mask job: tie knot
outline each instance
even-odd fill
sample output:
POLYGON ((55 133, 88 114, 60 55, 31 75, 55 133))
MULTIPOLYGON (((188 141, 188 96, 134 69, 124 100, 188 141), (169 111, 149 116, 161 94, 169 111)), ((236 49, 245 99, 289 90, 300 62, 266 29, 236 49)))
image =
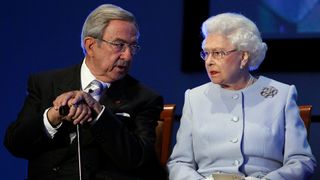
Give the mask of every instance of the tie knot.
POLYGON ((103 90, 103 86, 101 82, 97 80, 92 80, 94 81, 91 81, 90 85, 89 83, 87 90, 88 88, 88 92, 91 96, 95 97, 93 96, 100 96, 103 90))

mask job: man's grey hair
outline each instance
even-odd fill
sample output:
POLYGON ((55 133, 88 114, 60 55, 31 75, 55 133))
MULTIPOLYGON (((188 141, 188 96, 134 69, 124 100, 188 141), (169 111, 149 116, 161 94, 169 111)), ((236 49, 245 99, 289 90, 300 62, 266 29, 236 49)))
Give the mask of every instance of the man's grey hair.
POLYGON ((103 4, 98 7, 91 12, 86 19, 83 26, 81 36, 81 46, 83 50, 84 54, 86 54, 86 52, 84 44, 84 39, 87 37, 91 37, 99 39, 102 39, 104 34, 105 29, 109 24, 111 20, 122 20, 134 23, 137 29, 137 39, 139 36, 139 30, 135 17, 132 13, 117 6, 112 4, 103 4))

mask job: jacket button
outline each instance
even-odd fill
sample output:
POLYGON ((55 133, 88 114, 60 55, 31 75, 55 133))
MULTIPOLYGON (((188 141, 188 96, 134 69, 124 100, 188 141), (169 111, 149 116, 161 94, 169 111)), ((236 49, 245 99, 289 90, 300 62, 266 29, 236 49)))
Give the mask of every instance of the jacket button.
POLYGON ((232 116, 232 121, 237 122, 239 121, 239 117, 235 116, 233 118, 232 116))
POLYGON ((235 138, 230 141, 233 143, 237 143, 238 142, 238 138, 235 138))
POLYGON ((239 97, 239 95, 238 94, 234 94, 232 97, 232 99, 238 99, 239 97))
POLYGON ((240 161, 239 160, 235 160, 233 164, 235 166, 239 166, 240 165, 240 161))

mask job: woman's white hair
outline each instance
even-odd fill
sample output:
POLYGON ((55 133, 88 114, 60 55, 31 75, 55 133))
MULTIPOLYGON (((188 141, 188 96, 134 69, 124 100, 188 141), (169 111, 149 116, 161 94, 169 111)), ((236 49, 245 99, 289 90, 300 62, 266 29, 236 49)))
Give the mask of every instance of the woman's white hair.
POLYGON ((250 20, 244 16, 240 14, 234 13, 224 13, 214 16, 210 17, 203 23, 201 28, 204 39, 210 34, 219 34, 227 37, 236 48, 241 51, 245 51, 249 53, 249 70, 253 70, 257 69, 264 59, 267 49, 266 43, 262 42, 261 36, 259 31, 256 25, 250 20))

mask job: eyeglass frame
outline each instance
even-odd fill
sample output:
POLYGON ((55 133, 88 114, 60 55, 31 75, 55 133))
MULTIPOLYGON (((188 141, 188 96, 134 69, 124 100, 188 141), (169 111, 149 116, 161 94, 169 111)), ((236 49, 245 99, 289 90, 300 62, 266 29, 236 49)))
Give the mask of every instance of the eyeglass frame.
POLYGON ((200 53, 201 60, 202 58, 205 62, 211 53, 212 58, 215 59, 220 60, 232 53, 238 51, 238 49, 231 49, 233 50, 225 51, 219 50, 221 51, 214 50, 208 51, 202 50, 200 53))
POLYGON ((98 40, 106 43, 110 45, 114 49, 119 52, 125 52, 126 49, 129 48, 131 53, 134 55, 138 53, 141 48, 141 46, 135 43, 136 44, 131 44, 124 42, 118 41, 120 42, 114 41, 105 40, 101 38, 95 38, 98 40))

